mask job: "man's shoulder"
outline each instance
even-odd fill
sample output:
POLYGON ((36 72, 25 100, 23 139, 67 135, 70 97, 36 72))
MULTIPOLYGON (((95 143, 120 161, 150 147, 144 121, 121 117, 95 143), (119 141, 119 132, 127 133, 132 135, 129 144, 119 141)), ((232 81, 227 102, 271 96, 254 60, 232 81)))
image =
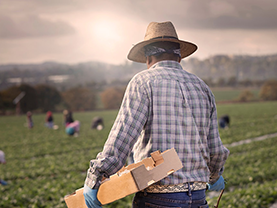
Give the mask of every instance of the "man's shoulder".
POLYGON ((201 89, 209 93, 210 94, 212 94, 212 92, 208 85, 199 77, 197 75, 187 72, 186 73, 186 80, 187 78, 186 82, 189 82, 194 85, 196 84, 201 87, 201 89))
POLYGON ((157 70, 150 69, 146 69, 138 73, 133 76, 132 81, 136 81, 143 82, 151 80, 154 80, 157 75, 158 77, 159 73, 158 74, 157 70))

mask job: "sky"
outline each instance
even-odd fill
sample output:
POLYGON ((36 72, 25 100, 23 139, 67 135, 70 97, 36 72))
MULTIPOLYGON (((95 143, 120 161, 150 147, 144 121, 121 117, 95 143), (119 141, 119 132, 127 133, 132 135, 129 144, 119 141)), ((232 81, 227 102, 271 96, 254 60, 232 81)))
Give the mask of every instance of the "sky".
POLYGON ((158 22, 171 21, 175 26, 179 39, 192 42, 198 46, 198 50, 190 57, 204 59, 214 55, 265 55, 277 53, 277 0, 172 0, 168 1, 162 0, 23 0, 0 0, 0 64, 29 63, 37 63, 49 61, 72 64, 83 62, 94 61, 104 62, 112 64, 123 64, 127 62, 127 54, 133 45, 143 40, 149 22, 158 22))

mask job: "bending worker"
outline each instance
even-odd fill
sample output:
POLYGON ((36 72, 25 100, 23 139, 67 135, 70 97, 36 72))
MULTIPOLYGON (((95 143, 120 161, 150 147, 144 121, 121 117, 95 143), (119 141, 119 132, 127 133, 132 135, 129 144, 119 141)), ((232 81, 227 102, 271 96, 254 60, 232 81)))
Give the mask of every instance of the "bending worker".
POLYGON ((133 207, 208 207, 205 194, 206 182, 211 190, 219 191, 224 188, 223 167, 230 151, 224 147, 219 135, 215 99, 211 91, 205 83, 198 77, 185 71, 180 64, 181 59, 187 57, 196 51, 197 45, 179 39, 172 22, 151 22, 148 27, 143 41, 133 46, 128 55, 128 59, 141 63, 146 63, 147 69, 135 75, 128 84, 119 112, 102 151, 97 155, 96 159, 91 160, 84 186, 84 197, 88 207, 102 207, 97 198, 97 193, 102 177, 108 177, 120 170, 125 163, 128 156, 133 149, 135 163, 145 158, 150 157, 150 153, 158 150, 162 152, 168 149, 174 148, 183 164, 183 168, 170 175, 141 192, 136 193, 133 202, 133 207))

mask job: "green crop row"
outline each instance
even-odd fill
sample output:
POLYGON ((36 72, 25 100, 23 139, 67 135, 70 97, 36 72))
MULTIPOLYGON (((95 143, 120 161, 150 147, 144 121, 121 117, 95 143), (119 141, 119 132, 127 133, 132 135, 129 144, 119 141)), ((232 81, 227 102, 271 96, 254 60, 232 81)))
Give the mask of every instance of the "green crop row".
MULTIPOLYGON (((216 89, 212 88, 212 91, 214 95, 217 102, 224 101, 230 101, 238 99, 239 95, 245 90, 241 89, 233 90, 235 89, 216 89)), ((258 98, 259 92, 259 90, 255 89, 251 90, 250 90, 253 94, 255 98, 258 98)))
MULTIPOLYGON (((275 181, 270 181, 262 183, 250 183, 249 185, 242 187, 238 187, 240 188, 235 187, 232 191, 224 192, 220 201, 219 207, 226 208, 269 208, 275 201, 276 203, 277 195, 277 180, 273 180, 275 181)), ((211 198, 208 197, 208 203, 211 205, 215 205, 217 201, 218 197, 217 194, 215 197, 211 198)))
POLYGON ((35 125, 33 129, 24 128, 25 116, 17 117, 0 117, 0 124, 3 128, 0 129, 0 149, 4 150, 6 154, 7 165, 0 165, 0 176, 10 184, 6 186, 0 186, 0 207, 66 207, 63 197, 66 195, 83 186, 90 159, 95 158, 96 154, 101 150, 116 115, 116 111, 99 112, 105 121, 105 127, 103 131, 98 131, 90 129, 91 121, 94 116, 99 115, 98 112, 80 113, 74 114, 74 118, 81 121, 81 131, 79 137, 71 137, 66 135, 62 122, 62 114, 54 114, 55 123, 61 127, 57 130, 47 129, 44 125, 44 115, 32 115, 35 125))
POLYGON ((277 138, 271 138, 263 141, 259 141, 248 144, 246 144, 236 147, 229 148, 231 153, 225 166, 226 170, 224 174, 232 186, 243 186, 248 184, 257 182, 262 183, 266 181, 277 180, 277 170, 276 172, 277 164, 277 147, 276 149, 277 138), (241 148, 245 147, 245 150, 241 149, 241 148))
POLYGON ((219 117, 226 114, 230 115, 230 128, 226 129, 220 129, 220 135, 224 144, 228 144, 242 140, 258 137, 266 134, 277 133, 277 102, 265 102, 263 103, 232 104, 224 105, 219 105, 217 109, 219 117))
MULTIPOLYGON (((54 122, 61 127, 57 130, 47 129, 44 125, 44 115, 33 115, 35 126, 32 130, 23 126, 26 121, 25 116, 0 117, 0 148, 6 152, 7 165, 0 165, 0 177, 7 181, 9 185, 0 187, 0 207, 11 208, 17 207, 34 208, 66 208, 64 196, 83 186, 90 160, 94 158, 102 148, 116 115, 117 111, 100 111, 95 112, 74 113, 74 119, 81 121, 81 129, 79 137, 70 137, 65 134, 61 113, 54 114, 54 122), (105 127, 102 131, 92 130, 90 127, 93 116, 100 116, 104 118, 105 127)), ((226 162, 224 176, 228 181, 225 192, 220 203, 221 207, 268 207, 276 200, 277 166, 276 160, 277 152, 276 144, 277 138, 273 138, 229 148, 231 153, 229 158, 226 162)), ((220 134, 224 144, 229 144, 238 141, 277 132, 277 102, 268 102, 264 103, 254 103, 226 105, 218 105, 218 115, 229 114, 231 118, 231 125, 229 129, 220 130, 220 134)), ((132 195, 103 207, 131 207, 132 195)), ((216 201, 217 197, 211 197, 207 191, 210 208, 216 201)))
MULTIPOLYGON (((225 165, 224 177, 227 182, 225 189, 225 192, 220 202, 221 207, 259 208, 264 207, 264 208, 269 207, 272 203, 276 202, 277 196, 277 160, 276 162, 277 154, 277 150, 276 145, 277 141, 277 137, 274 138, 266 139, 262 141, 258 141, 234 147, 229 147, 230 155, 225 165)), ((209 204, 216 204, 217 197, 210 198, 208 197, 209 204)))

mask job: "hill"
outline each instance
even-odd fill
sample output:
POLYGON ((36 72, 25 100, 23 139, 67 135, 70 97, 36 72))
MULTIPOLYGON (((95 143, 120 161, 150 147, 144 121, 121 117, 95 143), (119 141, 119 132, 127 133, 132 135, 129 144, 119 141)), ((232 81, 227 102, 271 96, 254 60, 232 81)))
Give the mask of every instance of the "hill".
MULTIPOLYGON (((92 82, 97 83, 105 82, 106 83, 116 82, 127 83, 134 74, 146 68, 147 67, 143 64, 131 62, 127 62, 121 65, 114 65, 98 62, 88 62, 73 64, 69 64, 53 62, 43 62, 45 63, 29 64, 14 64, 0 65, 0 90, 4 89, 12 85, 20 83, 37 84, 42 83, 49 84, 51 83, 61 90, 77 85, 81 85, 92 82)), ((263 56, 238 56, 218 55, 202 60, 194 58, 185 59, 181 63, 186 70, 197 75, 204 80, 209 80, 215 82, 221 79, 227 80, 232 79, 238 81, 249 80, 262 81, 270 79, 277 79, 277 54, 273 55, 263 56)))
POLYGON ((273 55, 263 56, 233 56, 221 55, 213 56, 209 58, 202 61, 195 59, 188 59, 183 65, 186 69, 197 75, 203 79, 210 79, 214 80, 222 78, 228 79, 232 77, 239 81, 246 80, 251 80, 262 81, 274 78, 277 79, 277 54, 273 55))

